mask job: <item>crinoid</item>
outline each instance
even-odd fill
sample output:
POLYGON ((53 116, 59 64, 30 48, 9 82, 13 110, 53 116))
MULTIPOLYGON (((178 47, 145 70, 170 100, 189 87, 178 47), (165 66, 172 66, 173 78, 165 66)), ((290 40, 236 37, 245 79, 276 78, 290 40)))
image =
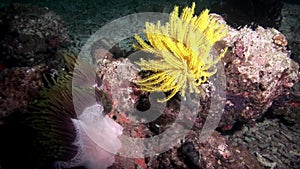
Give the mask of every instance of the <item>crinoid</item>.
POLYGON ((134 36, 138 43, 135 47, 155 55, 155 59, 148 59, 150 60, 141 59, 138 64, 142 70, 154 72, 149 76, 136 81, 141 88, 141 90, 149 92, 155 91, 166 92, 170 92, 170 94, 164 99, 157 100, 160 102, 164 102, 170 100, 178 91, 182 96, 186 96, 186 92, 199 93, 200 91, 198 86, 205 82, 208 78, 216 73, 216 70, 209 70, 214 65, 225 55, 227 48, 225 48, 217 57, 210 53, 214 44, 225 36, 227 32, 227 25, 218 22, 216 18, 209 15, 209 10, 203 10, 199 16, 194 16, 195 4, 194 2, 191 7, 185 7, 179 18, 179 7, 175 6, 174 10, 170 14, 170 19, 165 25, 161 25, 160 21, 155 24, 146 22, 144 33, 145 33, 147 39, 146 43, 140 36, 136 35, 134 36))

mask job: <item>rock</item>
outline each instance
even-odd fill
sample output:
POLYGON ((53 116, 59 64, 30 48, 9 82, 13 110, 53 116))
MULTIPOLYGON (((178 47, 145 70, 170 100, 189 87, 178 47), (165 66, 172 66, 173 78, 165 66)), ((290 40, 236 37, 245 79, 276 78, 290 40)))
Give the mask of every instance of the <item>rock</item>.
POLYGON ((299 80, 299 65, 290 58, 290 51, 283 45, 279 45, 274 42, 274 37, 281 35, 280 32, 275 29, 269 28, 265 29, 259 26, 256 30, 252 30, 249 28, 245 27, 239 30, 230 30, 228 35, 224 40, 232 49, 223 59, 227 81, 227 103, 225 107, 225 111, 221 121, 224 124, 231 124, 236 122, 234 121, 250 122, 260 118, 272 104, 274 100, 289 93, 288 90, 299 80))
POLYGON ((6 11, 0 14, 0 28, 2 32, 0 36, 0 49, 1 59, 0 63, 1 77, 0 86, 1 90, 0 101, 0 110, 1 108, 0 122, 14 110, 25 106, 37 98, 39 91, 44 85, 45 80, 43 76, 51 76, 51 78, 58 76, 58 72, 65 66, 63 56, 58 52, 67 45, 70 39, 69 39, 65 25, 58 15, 48 9, 35 6, 28 4, 13 3, 6 11))
POLYGON ((43 87, 43 74, 47 71, 47 66, 43 65, 38 65, 33 67, 20 67, 16 68, 6 69, 1 72, 0 83, 0 124, 4 123, 4 119, 17 109, 24 107, 35 99, 37 98, 39 90, 43 87))
POLYGON ((46 8, 38 7, 28 4, 13 3, 4 15, 1 15, 0 24, 1 30, 3 30, 0 37, 0 52, 2 56, 2 61, 7 67, 22 66, 34 66, 45 62, 50 68, 60 64, 61 60, 57 61, 57 50, 68 43, 70 40, 64 23, 58 15, 46 8))

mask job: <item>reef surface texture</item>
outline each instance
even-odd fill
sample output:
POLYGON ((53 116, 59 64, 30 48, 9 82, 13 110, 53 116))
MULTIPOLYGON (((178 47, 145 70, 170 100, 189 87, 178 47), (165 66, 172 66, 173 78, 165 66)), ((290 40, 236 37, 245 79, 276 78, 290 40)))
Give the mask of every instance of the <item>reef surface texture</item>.
MULTIPOLYGON (((114 168, 225 168, 299 168, 299 109, 300 105, 299 82, 299 65, 298 36, 293 37, 292 26, 286 23, 285 15, 290 14, 293 10, 289 12, 285 7, 283 13, 283 22, 280 30, 258 26, 255 30, 243 25, 240 29, 229 28, 228 34, 213 47, 217 53, 224 45, 229 47, 227 52, 220 62, 224 68, 225 79, 221 79, 226 85, 225 94, 217 97, 225 106, 217 129, 205 143, 198 137, 210 113, 217 115, 218 111, 208 112, 213 107, 211 98, 213 94, 218 94, 218 89, 212 82, 215 77, 200 86, 199 100, 189 100, 197 107, 196 118, 192 119, 180 110, 181 97, 177 94, 166 103, 156 103, 156 97, 146 92, 141 91, 134 81, 141 76, 140 68, 128 56, 135 51, 128 44, 131 40, 114 44, 107 40, 101 40, 99 48, 94 50, 91 54, 97 66, 97 76, 101 81, 100 89, 105 95, 105 99, 101 99, 106 114, 105 118, 123 129, 118 135, 125 135, 136 138, 145 138, 161 134, 171 126, 175 119, 180 121, 193 120, 194 124, 188 134, 174 142, 170 150, 151 157, 133 159, 116 155, 113 163, 112 156, 105 167, 114 168), (112 50, 104 50, 100 47, 104 44, 113 46, 112 50), (152 116, 146 114, 158 112, 152 116), (221 135, 230 132, 227 136, 221 135)), ((3 58, 0 63, 0 130, 5 124, 5 119, 11 115, 17 109, 21 109, 37 98, 38 94, 44 85, 43 76, 49 76, 54 77, 58 75, 56 69, 64 69, 63 58, 58 54, 61 49, 78 51, 87 38, 95 30, 95 26, 103 25, 107 19, 113 19, 112 11, 116 13, 115 17, 125 15, 133 11, 148 10, 143 7, 134 7, 126 9, 122 14, 114 8, 105 14, 104 9, 101 14, 111 16, 96 23, 96 17, 86 20, 77 15, 78 19, 84 23, 75 23, 76 19, 68 22, 68 28, 59 16, 47 8, 37 7, 21 4, 13 4, 6 14, 1 13, 1 27, 5 32, 1 37, 0 51, 3 58), (72 30, 69 37, 67 28, 72 30)), ((156 10, 163 11, 168 11, 167 7, 157 6, 156 10)), ((184 123, 178 123, 176 127, 185 128, 184 123)), ((121 3, 112 3, 110 7, 123 5, 121 3)), ((221 16, 214 14, 221 22, 225 22, 221 16)), ((85 7, 88 16, 90 7, 85 7)), ((70 13, 61 18, 70 18, 70 13)), ((148 6, 149 10, 153 10, 152 6, 148 6)), ((155 150, 154 145, 149 146, 155 150)), ((64 5, 60 3, 62 10, 64 5)), ((2 163, 0 158, 0 169, 2 163)), ((1 157, 5 156, 0 152, 1 157)))

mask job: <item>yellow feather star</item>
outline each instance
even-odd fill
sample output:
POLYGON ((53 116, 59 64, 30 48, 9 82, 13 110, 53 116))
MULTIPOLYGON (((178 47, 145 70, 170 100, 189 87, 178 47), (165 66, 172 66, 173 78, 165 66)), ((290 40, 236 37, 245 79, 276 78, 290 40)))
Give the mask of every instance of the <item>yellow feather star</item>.
POLYGON ((141 87, 142 90, 149 92, 157 91, 166 92, 172 92, 166 98, 158 101, 163 102, 170 100, 179 91, 183 97, 188 89, 190 93, 200 93, 198 86, 207 80, 207 78, 215 74, 216 70, 209 72, 209 68, 216 64, 225 54, 227 50, 227 48, 217 57, 211 55, 210 52, 214 44, 225 36, 227 32, 227 26, 224 24, 220 24, 216 19, 209 15, 209 10, 203 10, 199 16, 194 16, 195 3, 193 3, 191 8, 189 7, 185 7, 179 18, 179 7, 175 5, 173 12, 170 13, 170 20, 163 27, 159 20, 155 26, 155 24, 146 22, 144 32, 150 44, 149 46, 140 36, 135 35, 135 38, 139 44, 134 46, 146 52, 149 52, 155 55, 155 59, 151 60, 147 60, 141 59, 138 64, 142 70, 146 70, 154 72, 153 74, 143 79, 137 80, 137 84, 141 87))

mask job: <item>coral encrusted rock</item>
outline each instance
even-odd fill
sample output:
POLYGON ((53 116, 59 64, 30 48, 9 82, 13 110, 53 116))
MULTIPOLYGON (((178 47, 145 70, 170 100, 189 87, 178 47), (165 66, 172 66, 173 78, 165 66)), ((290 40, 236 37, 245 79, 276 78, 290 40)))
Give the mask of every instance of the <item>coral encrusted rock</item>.
POLYGON ((225 72, 227 80, 227 100, 221 125, 233 123, 236 121, 243 121, 250 122, 261 117, 266 110, 270 107, 273 101, 283 95, 287 95, 289 90, 299 78, 299 65, 289 57, 291 52, 286 48, 287 43, 285 37, 280 32, 275 29, 269 28, 266 29, 259 27, 255 30, 245 27, 239 30, 230 29, 228 36, 224 39, 228 45, 232 47, 232 50, 223 59, 225 67, 225 72))

